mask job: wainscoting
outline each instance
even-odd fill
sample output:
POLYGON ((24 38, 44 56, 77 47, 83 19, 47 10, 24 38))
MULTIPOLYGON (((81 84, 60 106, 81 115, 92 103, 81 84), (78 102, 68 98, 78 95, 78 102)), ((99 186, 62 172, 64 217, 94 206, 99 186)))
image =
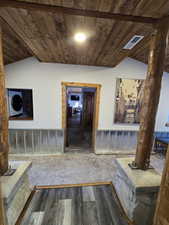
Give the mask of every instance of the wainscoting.
MULTIPOLYGON (((127 154, 134 153, 136 152, 136 148, 137 142, 138 131, 129 131, 123 130, 125 131, 109 130, 98 130, 96 134, 96 146, 95 150, 96 154, 110 154, 115 153, 120 154, 118 153, 127 154)), ((169 132, 155 132, 154 135, 154 137, 169 137, 169 132)))
POLYGON ((13 154, 52 154, 63 153, 64 149, 64 139, 63 130, 59 130, 33 129, 9 129, 9 137, 10 153, 13 154))
MULTIPOLYGON (((10 153, 13 154, 56 154, 60 153, 60 154, 64 153, 64 131, 61 129, 56 130, 38 129, 9 129, 9 137, 10 153)), ((136 148, 137 138, 137 133, 139 132, 133 131, 123 131, 101 130, 96 131, 96 141, 95 154, 102 154, 123 153, 125 154, 130 153, 134 153, 136 148)))
POLYGON ((95 148, 96 154, 123 153, 125 154, 130 153, 134 153, 136 150, 137 138, 138 132, 136 131, 125 131, 107 130, 98 130, 96 134, 96 150, 95 148))
MULTIPOLYGON (((13 154, 60 154, 64 153, 64 130, 60 129, 55 130, 39 129, 9 129, 9 135, 10 153, 13 154)), ((135 153, 136 151, 137 138, 138 132, 136 131, 128 131, 106 130, 98 130, 96 133, 96 139, 95 154, 126 154, 135 153)), ((169 136, 169 132, 155 132, 155 136, 169 136)))

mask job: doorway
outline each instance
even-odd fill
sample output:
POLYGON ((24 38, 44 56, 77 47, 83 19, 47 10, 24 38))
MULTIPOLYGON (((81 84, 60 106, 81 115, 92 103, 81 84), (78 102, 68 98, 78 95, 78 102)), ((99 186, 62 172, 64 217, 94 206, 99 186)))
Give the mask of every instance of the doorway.
POLYGON ((98 115, 99 107, 100 85, 92 84, 76 83, 72 83, 62 82, 62 123, 65 133, 65 152, 69 152, 88 153, 93 152, 95 148, 95 138, 96 130, 98 127, 98 115))

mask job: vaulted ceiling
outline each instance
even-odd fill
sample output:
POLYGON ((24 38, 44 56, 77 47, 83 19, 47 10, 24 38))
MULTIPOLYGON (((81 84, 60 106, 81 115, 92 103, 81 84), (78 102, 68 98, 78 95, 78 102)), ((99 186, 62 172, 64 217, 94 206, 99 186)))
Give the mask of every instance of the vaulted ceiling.
MULTIPOLYGON (((128 22, 90 17, 40 11, 27 10, 23 9, 5 7, 0 9, 0 21, 3 31, 3 40, 4 60, 5 64, 17 61, 33 55, 41 62, 51 62, 75 64, 85 65, 106 66, 112 67, 117 65, 126 57, 131 57, 140 61, 147 62, 149 42, 150 36, 153 30, 151 25, 140 23, 128 22), (134 35, 143 35, 144 39, 131 50, 124 50, 123 47, 134 35), (88 35, 88 39, 86 43, 82 45, 79 45, 73 41, 73 36, 78 31, 85 31, 88 35)), ((169 0, 114 0, 40 0, 21 0, 24 2, 45 3, 44 4, 61 6, 80 9, 85 9, 124 14, 157 18, 159 18, 169 14, 169 0)), ((169 72, 169 51, 168 51, 165 64, 165 70, 169 72)))

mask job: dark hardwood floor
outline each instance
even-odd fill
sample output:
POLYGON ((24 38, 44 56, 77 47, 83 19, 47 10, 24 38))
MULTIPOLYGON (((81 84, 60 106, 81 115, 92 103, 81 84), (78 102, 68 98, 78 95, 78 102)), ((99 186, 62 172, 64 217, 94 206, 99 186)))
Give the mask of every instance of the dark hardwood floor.
POLYGON ((46 189, 36 190, 36 191, 22 220, 20 225, 85 225, 128 225, 128 223, 120 208, 115 196, 113 196, 112 187, 111 185, 98 185, 100 186, 76 187, 64 188, 50 189, 46 189))

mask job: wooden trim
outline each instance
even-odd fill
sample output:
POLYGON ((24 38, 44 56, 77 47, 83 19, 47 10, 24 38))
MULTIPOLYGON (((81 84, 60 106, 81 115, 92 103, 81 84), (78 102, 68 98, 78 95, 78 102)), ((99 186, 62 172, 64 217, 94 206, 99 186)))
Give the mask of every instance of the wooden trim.
MULTIPOLYGON (((98 130, 99 115, 100 97, 100 93, 101 85, 99 84, 86 83, 70 82, 61 82, 62 88, 62 127, 64 130, 65 138, 66 136, 67 118, 67 107, 66 100, 67 102, 66 95, 66 87, 87 87, 96 88, 95 97, 94 115, 93 126, 92 143, 94 150, 95 153, 95 148, 96 132, 97 128, 98 130)), ((66 143, 66 137, 65 139, 65 145, 66 143)))
POLYGON ((96 88, 100 87, 100 89, 102 85, 93 83, 86 83, 72 82, 61 82, 61 84, 65 86, 76 87, 87 87, 96 88))
POLYGON ((32 200, 36 191, 35 186, 31 193, 27 201, 26 202, 26 203, 22 211, 15 224, 16 225, 20 225, 24 216, 25 216, 25 214, 30 204, 30 203, 32 200))
POLYGON ((62 127, 64 130, 64 149, 67 143, 67 137, 66 139, 67 135, 67 128, 66 130, 67 124, 67 99, 66 86, 62 84, 62 127))
POLYGON ((1 0, 0 3, 0 7, 5 7, 20 8, 33 11, 40 11, 56 13, 64 13, 69 15, 73 15, 89 17, 101 18, 108 19, 112 19, 121 21, 125 21, 141 23, 154 24, 158 22, 160 20, 155 18, 150 17, 134 16, 133 15, 117 14, 108 12, 104 12, 93 10, 80 9, 64 7, 62 6, 58 6, 40 3, 27 2, 12 0, 1 0))
POLYGON ((35 186, 36 191, 37 190, 44 189, 48 189, 63 188, 78 187, 92 186, 107 185, 111 185, 111 182, 97 182, 93 183, 85 183, 75 184, 71 184, 55 185, 49 185, 39 186, 35 186))
POLYGON ((96 89, 94 103, 95 103, 94 108, 94 115, 95 115, 93 119, 93 126, 92 141, 92 145, 94 149, 94 153, 95 152, 96 140, 96 132, 98 128, 99 118, 99 114, 100 98, 100 91, 101 87, 99 84, 96 89))
POLYGON ((112 189, 113 195, 114 195, 119 206, 122 213, 121 215, 122 215, 125 220, 127 220, 128 225, 135 225, 133 220, 132 222, 127 215, 124 209, 118 196, 114 186, 112 182, 110 182, 111 187, 112 185, 112 189))
POLYGON ((67 93, 66 92, 66 84, 62 82, 62 128, 65 129, 66 129, 67 124, 66 119, 67 110, 66 97, 67 93))

